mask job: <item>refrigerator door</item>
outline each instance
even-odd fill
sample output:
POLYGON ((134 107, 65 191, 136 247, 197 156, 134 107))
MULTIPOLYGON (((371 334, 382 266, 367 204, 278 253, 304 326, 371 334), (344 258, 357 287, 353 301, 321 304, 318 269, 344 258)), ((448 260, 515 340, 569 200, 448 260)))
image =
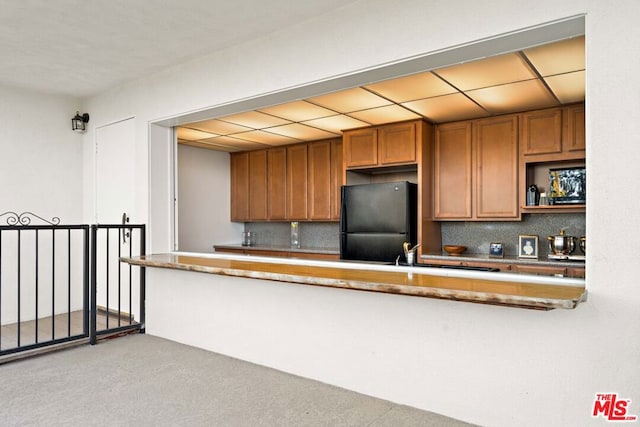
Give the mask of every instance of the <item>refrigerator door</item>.
POLYGON ((382 261, 393 262, 397 257, 403 253, 403 243, 409 240, 409 236, 405 234, 367 233, 341 233, 341 258, 344 259, 370 261, 382 261))
POLYGON ((342 186, 342 206, 340 222, 341 232, 348 233, 370 232, 381 233, 404 233, 411 232, 411 227, 415 227, 417 211, 417 189, 415 185, 405 181, 389 183, 342 186))

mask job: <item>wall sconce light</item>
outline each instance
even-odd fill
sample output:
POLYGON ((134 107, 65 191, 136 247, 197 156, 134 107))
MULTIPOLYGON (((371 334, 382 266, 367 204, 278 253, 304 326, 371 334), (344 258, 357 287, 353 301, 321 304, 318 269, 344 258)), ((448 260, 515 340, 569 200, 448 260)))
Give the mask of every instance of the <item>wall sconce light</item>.
POLYGON ((71 119, 72 125, 72 130, 76 131, 77 132, 84 132, 86 129, 86 123, 89 122, 89 114, 87 113, 82 114, 84 115, 80 115, 78 111, 77 111, 75 116, 71 119))

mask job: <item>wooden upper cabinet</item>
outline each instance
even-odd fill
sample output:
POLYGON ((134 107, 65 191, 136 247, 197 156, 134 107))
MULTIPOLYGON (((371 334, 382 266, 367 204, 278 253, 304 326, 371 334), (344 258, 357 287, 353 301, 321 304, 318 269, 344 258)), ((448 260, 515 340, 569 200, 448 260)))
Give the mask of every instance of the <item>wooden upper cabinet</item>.
POLYGON ((519 180, 518 167, 518 118, 514 114, 492 118, 444 124, 437 127, 434 150, 434 218, 440 220, 520 220, 518 184, 519 180))
POLYGON ((389 166, 399 164, 415 164, 417 160, 416 127, 418 122, 414 121, 347 131, 343 132, 343 150, 346 168, 361 168, 366 167, 389 166))
POLYGON ((287 146, 287 205, 288 219, 295 220, 306 220, 308 213, 308 199, 307 192, 308 170, 307 164, 308 154, 307 144, 297 144, 287 146))
POLYGON ((434 218, 439 219, 470 219, 472 215, 472 125, 470 121, 438 125, 435 133, 434 156, 434 218))
POLYGON ((410 122, 384 126, 378 128, 378 163, 381 165, 388 165, 400 163, 412 163, 416 162, 416 122, 410 122))
POLYGON ((283 220, 287 219, 287 190, 286 157, 286 147, 271 148, 267 151, 268 169, 267 189, 268 209, 268 220, 283 220))
POLYGON ((230 184, 231 188, 230 193, 230 202, 231 210, 230 215, 232 221, 249 221, 249 152, 243 152, 241 153, 230 153, 230 170, 231 168, 230 184))
POLYGON ((475 215, 478 219, 493 218, 520 218, 518 203, 518 116, 509 115, 474 121, 474 148, 476 161, 475 172, 476 180, 475 215))
POLYGON ((347 167, 355 167, 376 166, 378 161, 378 143, 377 138, 378 134, 376 128, 366 128, 350 131, 345 131, 343 137, 343 147, 345 163, 347 167))
POLYGON ((531 155, 562 153, 562 108, 552 108, 543 110, 521 113, 520 136, 521 153, 526 156, 531 155))
POLYGON ((580 151, 584 152, 586 144, 585 133, 585 108, 583 104, 569 106, 564 108, 563 127, 563 150, 569 152, 580 151))
POLYGON ((308 149, 308 202, 309 214, 308 218, 312 220, 327 220, 331 219, 331 201, 332 197, 331 188, 331 164, 331 141, 322 141, 309 144, 308 149))
POLYGON ((267 207, 268 202, 267 199, 267 150, 253 151, 249 153, 249 216, 250 220, 265 220, 268 218, 267 207))
POLYGON ((339 220, 341 211, 341 190, 343 175, 343 143, 341 139, 331 140, 331 220, 339 220))

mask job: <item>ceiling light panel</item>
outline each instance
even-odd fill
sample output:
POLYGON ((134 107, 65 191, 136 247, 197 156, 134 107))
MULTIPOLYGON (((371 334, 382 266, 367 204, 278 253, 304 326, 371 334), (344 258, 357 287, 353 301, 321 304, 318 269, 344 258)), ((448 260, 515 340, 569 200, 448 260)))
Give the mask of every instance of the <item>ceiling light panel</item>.
POLYGON ((255 130, 256 131, 245 132, 233 135, 237 138, 268 145, 279 145, 290 144, 300 142, 299 140, 285 136, 263 131, 255 130))
POLYGON ((419 119, 421 116, 398 105, 391 105, 382 107, 350 113, 350 116, 363 121, 376 125, 406 120, 419 119))
POLYGON ((201 141, 204 142, 214 144, 228 148, 232 147, 236 151, 253 150, 263 148, 265 148, 265 144, 249 141, 232 137, 226 136, 223 136, 201 141))
POLYGON ((464 92, 465 91, 509 83, 536 78, 535 74, 526 63, 518 54, 512 53, 467 63, 433 71, 454 86, 464 92))
POLYGON ((344 130, 352 129, 369 126, 370 124, 345 115, 334 115, 336 116, 327 117, 303 122, 305 124, 331 132, 339 134, 344 130))
POLYGON ((207 121, 197 122, 189 125, 189 127, 216 134, 221 135, 227 135, 235 133, 244 132, 251 130, 251 129, 246 127, 218 120, 209 120, 207 121))
POLYGON ((312 103, 322 106, 341 113, 347 113, 360 110, 374 108, 392 104, 393 103, 362 88, 354 88, 346 90, 308 99, 312 103))
POLYGON ((211 138, 219 135, 189 128, 181 127, 177 127, 177 138, 183 140, 193 141, 202 139, 211 138))
POLYGON ((295 122, 301 122, 325 117, 335 115, 334 111, 301 100, 266 108, 260 109, 259 111, 275 116, 295 122))
POLYGON ((535 79, 528 81, 502 85, 466 92, 467 95, 474 100, 492 114, 499 114, 558 106, 557 102, 540 80, 535 79))
POLYGON ((457 92, 454 88, 430 72, 428 72, 386 81, 370 85, 364 87, 383 96, 397 103, 450 94, 457 92))
POLYGON ((322 139, 333 138, 340 136, 339 134, 332 133, 319 129, 297 123, 287 125, 270 128, 265 131, 304 141, 309 141, 322 139))
POLYGON ((551 76, 544 78, 545 81, 550 88, 554 93, 561 103, 570 103, 584 101, 585 99, 585 71, 578 71, 576 72, 551 76))
POLYGON ((524 53, 531 63, 543 77, 575 71, 585 70, 585 36, 575 38, 533 48, 525 50, 524 53))
POLYGON ((178 140, 178 143, 184 145, 200 148, 210 149, 211 150, 228 152, 243 151, 243 149, 238 147, 226 146, 216 144, 202 141, 192 141, 178 140))
POLYGON ((421 114, 436 123, 441 123, 466 119, 484 117, 489 115, 487 112, 470 100, 461 93, 447 95, 409 102, 401 104, 421 114))
POLYGON ((220 120, 239 125, 255 129, 259 129, 291 123, 290 121, 276 117, 256 111, 251 111, 220 118, 220 120))

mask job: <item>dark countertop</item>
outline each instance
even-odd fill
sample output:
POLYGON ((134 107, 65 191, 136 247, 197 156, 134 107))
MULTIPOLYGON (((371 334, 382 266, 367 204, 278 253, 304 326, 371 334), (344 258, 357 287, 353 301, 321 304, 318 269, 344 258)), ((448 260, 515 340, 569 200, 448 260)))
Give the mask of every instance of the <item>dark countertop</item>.
POLYGON ((307 247, 303 246, 299 248, 294 248, 287 246, 260 245, 248 246, 243 246, 239 244, 215 244, 214 248, 238 250, 257 250, 272 251, 291 252, 310 253, 338 255, 340 254, 339 248, 329 248, 307 247))
POLYGON ((585 261, 555 260, 544 257, 537 259, 521 258, 514 256, 506 256, 503 258, 494 258, 484 254, 473 254, 451 255, 444 253, 428 253, 421 256, 421 261, 449 261, 472 262, 489 262, 503 264, 537 265, 542 266, 574 268, 585 268, 585 261))

